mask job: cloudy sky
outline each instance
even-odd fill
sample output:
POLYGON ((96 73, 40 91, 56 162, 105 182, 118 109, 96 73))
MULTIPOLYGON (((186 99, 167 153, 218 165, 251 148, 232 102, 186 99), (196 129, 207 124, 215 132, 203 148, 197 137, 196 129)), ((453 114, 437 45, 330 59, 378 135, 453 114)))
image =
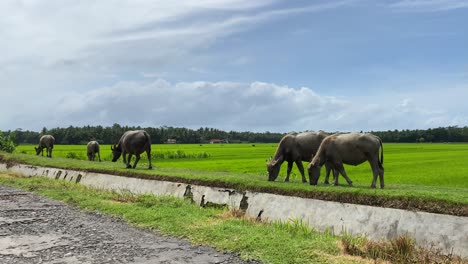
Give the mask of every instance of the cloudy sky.
POLYGON ((26 129, 39 131, 44 128, 91 125, 109 126, 113 124, 146 126, 211 127, 227 130, 284 132, 322 129, 329 131, 359 131, 427 128, 443 126, 468 126, 468 0, 395 0, 391 1, 357 0, 255 0, 180 0, 176 1, 116 0, 1 0, 0 5, 0 130, 26 129))

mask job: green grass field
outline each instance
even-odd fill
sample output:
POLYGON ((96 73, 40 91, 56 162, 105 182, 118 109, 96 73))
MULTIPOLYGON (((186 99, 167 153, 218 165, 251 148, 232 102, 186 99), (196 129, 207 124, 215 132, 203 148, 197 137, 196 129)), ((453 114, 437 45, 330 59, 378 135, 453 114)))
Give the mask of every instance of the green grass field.
MULTIPOLYGON (((384 144, 384 155, 385 179, 388 185, 397 184, 408 184, 412 185, 468 188, 468 144, 384 144)), ((154 160, 156 166, 162 168, 173 168, 215 172, 246 173, 267 178, 266 169, 266 160, 275 153, 277 144, 206 144, 202 145, 194 144, 152 145, 152 153, 180 153, 194 157, 180 158, 168 158, 158 159, 157 154, 154 160), (194 156, 207 152, 208 157, 198 158, 194 156)), ((346 166, 346 170, 353 181, 357 183, 370 184, 372 173, 368 163, 364 163, 358 166, 346 166)), ((66 158, 68 153, 73 152, 82 160, 86 160, 86 145, 56 145, 52 156, 66 158)), ((104 161, 110 161, 111 157, 110 145, 101 145, 101 156, 104 161)), ((19 145, 16 152, 24 152, 28 154, 34 154, 34 145, 19 145)), ((294 164, 292 176, 293 181, 300 181, 300 173, 294 164)), ((147 166, 146 154, 143 154, 139 167, 147 166)), ((286 163, 284 163, 280 175, 279 180, 286 175, 286 163)), ((122 166, 121 158, 115 166, 122 166)), ((346 182, 341 178, 342 184, 346 182)))
MULTIPOLYGON (((32 164, 59 167, 120 171, 147 175, 155 174, 201 180, 206 182, 221 181, 229 183, 228 186, 240 187, 254 190, 279 189, 281 193, 325 192, 339 194, 366 195, 366 200, 375 197, 398 197, 415 201, 422 204, 428 201, 445 201, 456 207, 460 205, 468 207, 468 144, 394 144, 388 143, 384 145, 385 190, 371 189, 372 172, 368 163, 364 163, 358 166, 346 166, 346 171, 354 183, 354 187, 347 187, 344 178, 340 177, 340 186, 331 186, 323 185, 324 175, 324 168, 318 186, 312 186, 301 183, 300 174, 294 165, 291 182, 287 183, 283 182, 286 171, 286 163, 283 164, 280 176, 276 182, 267 182, 266 160, 275 153, 277 144, 178 144, 152 145, 152 151, 154 155, 153 164, 156 168, 152 170, 146 170, 147 164, 146 155, 143 156, 136 170, 126 170, 121 158, 117 163, 110 162, 111 153, 110 145, 101 145, 102 163, 84 161, 86 154, 86 145, 55 145, 53 153, 53 160, 35 156, 33 145, 20 145, 12 157, 32 164), (66 159, 73 152, 73 156, 84 160, 66 159), (176 152, 186 158, 174 158, 176 152)), ((344 196, 338 201, 346 201, 344 196)), ((363 203, 370 204, 375 204, 370 201, 363 203)))

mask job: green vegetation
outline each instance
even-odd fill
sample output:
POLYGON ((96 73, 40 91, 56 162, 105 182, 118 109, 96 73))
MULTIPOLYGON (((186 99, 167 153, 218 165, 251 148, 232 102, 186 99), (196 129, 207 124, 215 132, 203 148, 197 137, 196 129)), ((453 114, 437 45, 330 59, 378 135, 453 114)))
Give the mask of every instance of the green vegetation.
MULTIPOLYGON (((58 128, 48 129, 44 127, 41 132, 25 131, 18 129, 14 131, 5 131, 6 136, 11 134, 14 142, 24 144, 37 144, 41 135, 50 134, 54 136, 57 144, 84 144, 93 139, 97 140, 102 144, 115 144, 124 132, 130 130, 143 129, 148 132, 152 139, 152 142, 160 144, 168 141, 168 139, 175 139, 179 143, 206 143, 213 139, 227 140, 231 143, 249 142, 250 143, 278 143, 285 133, 259 132, 250 132, 246 131, 242 132, 232 131, 228 132, 213 128, 200 128, 196 130, 181 127, 149 127, 145 128, 137 127, 122 126, 116 123, 112 127, 93 126, 58 128)), ((407 130, 369 131, 378 136, 385 142, 403 143, 430 142, 468 142, 468 127, 461 127, 446 127, 432 128, 424 130, 407 130)))
MULTIPOLYGON (((370 189, 372 173, 367 163, 357 166, 346 166, 347 171, 355 186, 350 188, 341 177, 341 186, 312 186, 300 183, 300 174, 294 165, 291 183, 282 182, 286 173, 286 162, 282 167, 279 179, 275 182, 268 182, 265 163, 268 157, 274 154, 277 144, 173 144, 152 145, 153 152, 180 152, 195 156, 200 153, 207 153, 208 157, 201 158, 155 159, 156 169, 147 170, 146 154, 143 156, 136 170, 125 170, 121 160, 116 163, 109 162, 111 156, 110 145, 101 145, 101 155, 103 162, 90 162, 82 160, 66 159, 67 154, 71 152, 84 159, 86 149, 84 145, 55 145, 52 160, 34 155, 33 145, 19 145, 16 154, 5 154, 5 158, 15 159, 28 164, 96 171, 105 171, 128 176, 198 183, 214 186, 235 188, 241 190, 259 191, 336 201, 408 209, 468 216, 468 167, 465 163, 468 159, 468 144, 394 144, 388 143, 384 145, 385 189, 370 189)), ((323 169, 320 184, 324 181, 323 169)))
POLYGON ((57 181, 45 178, 20 178, 13 175, 0 174, 0 184, 20 188, 47 196, 87 210, 97 210, 107 214, 121 217, 126 221, 141 227, 157 230, 170 235, 186 238, 197 244, 203 244, 215 247, 219 250, 226 250, 239 253, 242 258, 259 260, 265 263, 358 263, 364 260, 342 255, 339 246, 339 238, 328 234, 322 234, 311 230, 303 225, 298 221, 292 221, 288 223, 275 223, 269 224, 255 221, 238 216, 239 212, 216 208, 202 208, 188 201, 169 197, 156 197, 148 195, 137 195, 126 192, 121 193, 117 192, 101 191, 62 181, 57 181))
POLYGON ((399 236, 389 241, 374 241, 370 240, 365 237, 357 237, 346 234, 342 234, 341 242, 344 252, 351 255, 372 259, 377 263, 378 260, 383 260, 392 263, 467 263, 467 260, 460 257, 449 255, 440 254, 437 250, 432 250, 422 247, 416 245, 414 240, 408 236, 399 236))
POLYGON ((3 136, 0 132, 0 151, 4 151, 10 153, 12 153, 15 149, 16 147, 14 143, 10 138, 10 136, 3 136))

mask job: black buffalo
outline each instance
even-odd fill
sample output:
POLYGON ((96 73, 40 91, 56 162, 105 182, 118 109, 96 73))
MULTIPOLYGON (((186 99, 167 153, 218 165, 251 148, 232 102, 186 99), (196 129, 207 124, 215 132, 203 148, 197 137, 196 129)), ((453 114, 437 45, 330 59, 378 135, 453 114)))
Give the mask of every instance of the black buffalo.
MULTIPOLYGON (((302 161, 306 161, 309 162, 317 151, 323 139, 329 135, 322 131, 318 132, 305 132, 297 134, 289 134, 283 137, 281 140, 274 156, 267 164, 268 178, 269 181, 274 181, 278 177, 282 163, 286 160, 288 162, 287 173, 285 180, 288 183, 290 175, 294 162, 297 166, 302 176, 302 182, 307 182, 304 173, 302 161)), ((330 172, 330 168, 326 165, 326 182, 328 185, 328 180, 330 172)))
POLYGON ((36 153, 38 156, 41 152, 43 157, 43 152, 44 148, 46 149, 46 153, 47 157, 52 157, 52 150, 54 145, 55 139, 53 136, 49 135, 45 135, 40 138, 38 147, 35 147, 36 153))
POLYGON ((347 164, 356 166, 366 161, 370 163, 373 174, 372 188, 376 187, 377 176, 379 176, 380 183, 380 187, 384 188, 383 148, 382 141, 379 137, 368 133, 351 133, 347 134, 336 134, 326 137, 322 142, 319 149, 307 168, 309 173, 310 185, 316 185, 320 174, 320 168, 323 164, 331 166, 334 172, 334 184, 338 186, 338 174, 342 174, 350 186, 352 186, 352 182, 346 173, 343 164, 347 164))
POLYGON ((94 161, 95 159, 96 153, 99 161, 101 161, 100 156, 100 146, 98 142, 96 141, 89 141, 87 145, 87 152, 88 160, 90 161, 94 161))
POLYGON ((149 135, 146 131, 140 130, 134 131, 128 131, 123 134, 118 143, 111 147, 112 153, 113 155, 112 162, 116 162, 123 153, 123 161, 126 165, 127 168, 132 168, 130 164, 131 158, 133 154, 137 157, 133 166, 134 169, 140 159, 140 154, 146 151, 149 163, 149 169, 152 169, 151 160, 151 140, 149 135), (127 160, 127 154, 129 155, 127 160))

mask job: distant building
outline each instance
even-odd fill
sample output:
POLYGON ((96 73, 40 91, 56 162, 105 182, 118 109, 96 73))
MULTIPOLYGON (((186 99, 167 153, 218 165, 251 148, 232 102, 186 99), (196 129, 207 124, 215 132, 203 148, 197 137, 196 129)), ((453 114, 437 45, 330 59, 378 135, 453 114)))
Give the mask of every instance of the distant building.
POLYGON ((175 139, 167 139, 166 143, 171 144, 176 144, 177 142, 177 140, 175 139))
POLYGON ((224 143, 225 141, 221 139, 211 139, 210 142, 210 144, 215 144, 224 143))

